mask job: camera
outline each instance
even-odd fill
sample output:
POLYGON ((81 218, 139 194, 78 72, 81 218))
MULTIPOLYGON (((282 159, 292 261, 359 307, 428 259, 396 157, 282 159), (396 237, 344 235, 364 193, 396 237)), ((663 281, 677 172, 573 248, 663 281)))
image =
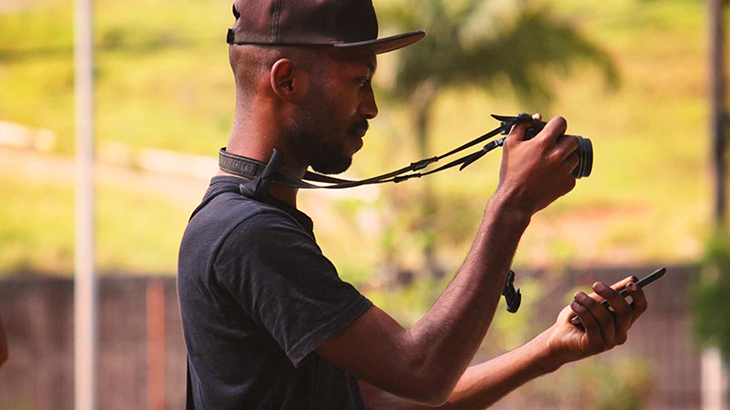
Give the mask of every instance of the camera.
MULTIPOLYGON (((580 136, 575 136, 578 140, 579 146, 574 152, 579 156, 579 163, 573 171, 573 176, 577 179, 590 176, 593 164, 593 148, 590 139, 584 138, 580 136)), ((515 117, 509 117, 492 115, 493 117, 501 121, 503 129, 503 133, 508 133, 511 126, 523 122, 531 123, 526 130, 525 141, 533 138, 545 127, 546 122, 535 120, 528 114, 520 114, 515 117)))

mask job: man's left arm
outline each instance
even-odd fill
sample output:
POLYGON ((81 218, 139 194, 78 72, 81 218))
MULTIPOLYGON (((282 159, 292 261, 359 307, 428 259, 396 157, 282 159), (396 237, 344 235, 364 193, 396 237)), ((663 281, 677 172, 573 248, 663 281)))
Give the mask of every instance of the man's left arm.
MULTIPOLYGON (((460 379, 448 400, 440 409, 485 409, 528 381, 556 370, 564 364, 597 354, 624 343, 629 329, 637 318, 647 309, 647 303, 643 292, 634 285, 635 278, 627 278, 609 287, 597 282, 593 287, 595 292, 590 295, 578 292, 572 304, 561 311, 554 325, 523 346, 486 362, 469 367, 460 379), (634 301, 630 306, 618 293, 625 286, 634 301), (570 318, 578 314, 585 329, 580 329, 570 324, 570 318), (615 312, 611 312, 599 302, 603 299, 607 300, 615 312)), ((418 410, 433 409, 390 394, 360 380, 363 397, 368 409, 418 410)))

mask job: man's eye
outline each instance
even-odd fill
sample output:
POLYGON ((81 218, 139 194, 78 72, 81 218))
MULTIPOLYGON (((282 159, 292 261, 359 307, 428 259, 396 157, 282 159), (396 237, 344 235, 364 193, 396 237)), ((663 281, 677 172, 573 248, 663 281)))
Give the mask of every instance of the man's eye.
POLYGON ((361 87, 365 87, 370 81, 370 79, 368 78, 360 78, 356 81, 358 81, 361 87))

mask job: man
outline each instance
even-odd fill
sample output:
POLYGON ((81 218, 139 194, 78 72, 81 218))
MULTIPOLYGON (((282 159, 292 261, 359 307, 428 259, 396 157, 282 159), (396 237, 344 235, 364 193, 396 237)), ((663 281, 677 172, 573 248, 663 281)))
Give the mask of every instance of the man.
MULTIPOLYGON (((178 287, 188 356, 188 409, 418 409, 436 406, 461 409, 484 408, 531 379, 555 370, 565 364, 625 343, 628 330, 646 308, 646 299, 630 277, 610 287, 596 282, 592 296, 577 292, 574 302, 560 313, 555 324, 526 345, 488 362, 468 368, 493 318, 519 240, 534 214, 574 188, 577 139, 564 135, 567 125, 563 118, 554 118, 536 138, 524 141, 525 125, 515 126, 504 145, 499 186, 489 202, 473 246, 459 272, 432 309, 411 329, 405 329, 338 276, 334 266, 322 255, 312 232, 312 220, 296 209, 297 189, 275 183, 262 191, 231 169, 218 173, 189 224, 181 244, 178 287), (630 306, 614 289, 628 288, 634 301, 630 306), (570 317, 578 315, 584 327, 570 325, 570 317), (613 312, 600 305, 601 298, 609 301, 613 312)), ((379 114, 371 85, 377 66, 376 55, 411 44, 425 35, 419 31, 377 40, 377 23, 370 0, 236 0, 233 11, 237 21, 228 34, 229 56, 237 87, 235 120, 226 152, 267 164, 275 147, 286 160, 281 172, 300 179, 309 167, 326 174, 343 172, 362 145, 369 121, 379 114)))

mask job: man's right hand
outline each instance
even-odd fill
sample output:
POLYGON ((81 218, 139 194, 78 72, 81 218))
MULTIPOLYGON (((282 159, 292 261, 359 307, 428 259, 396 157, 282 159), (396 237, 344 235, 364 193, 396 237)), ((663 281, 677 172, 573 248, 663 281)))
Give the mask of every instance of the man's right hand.
MULTIPOLYGON (((579 158, 574 152, 578 147, 577 137, 564 135, 568 124, 563 117, 556 117, 549 121, 542 131, 530 140, 524 140, 528 123, 517 124, 512 130, 504 143, 499 186, 495 195, 506 201, 511 207, 532 215, 544 208, 561 196, 565 195, 573 189, 576 182, 572 172, 579 163, 579 158)), ((541 116, 537 114, 532 117, 539 120, 541 116)))

